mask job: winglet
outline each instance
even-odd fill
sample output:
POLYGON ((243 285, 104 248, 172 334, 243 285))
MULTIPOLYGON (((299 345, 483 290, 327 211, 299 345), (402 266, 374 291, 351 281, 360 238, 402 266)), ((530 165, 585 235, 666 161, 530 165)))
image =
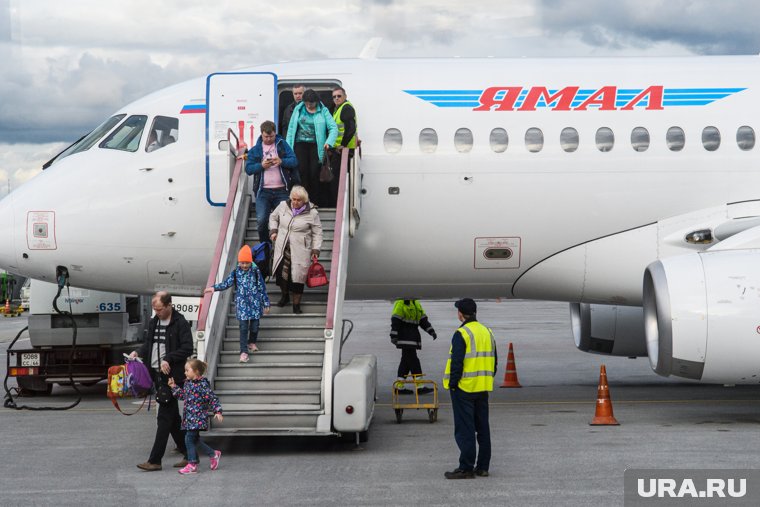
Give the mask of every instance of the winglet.
POLYGON ((359 59, 376 59, 377 55, 382 39, 381 37, 374 37, 367 42, 362 50, 359 55, 359 59))

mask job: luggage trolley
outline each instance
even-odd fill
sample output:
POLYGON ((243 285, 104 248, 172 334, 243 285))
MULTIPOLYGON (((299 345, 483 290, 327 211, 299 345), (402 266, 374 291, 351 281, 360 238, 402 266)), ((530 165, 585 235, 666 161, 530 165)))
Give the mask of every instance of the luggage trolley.
POLYGON ((436 382, 422 378, 425 374, 413 374, 410 378, 406 377, 402 380, 398 380, 393 383, 392 390, 392 406, 395 412, 397 423, 401 423, 403 415, 404 409, 426 409, 428 413, 428 419, 430 423, 434 423, 437 419, 439 405, 438 394, 438 387, 436 382), (400 390, 405 389, 407 385, 412 387, 415 403, 402 403, 400 396, 400 390), (420 402, 420 395, 419 390, 425 388, 430 389, 432 385, 432 402, 428 403, 420 402))

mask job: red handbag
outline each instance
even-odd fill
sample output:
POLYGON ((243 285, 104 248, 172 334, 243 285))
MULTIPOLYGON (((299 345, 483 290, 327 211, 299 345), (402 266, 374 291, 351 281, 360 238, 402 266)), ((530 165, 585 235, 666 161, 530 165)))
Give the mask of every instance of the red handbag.
POLYGON ((313 259, 307 273, 306 285, 311 288, 326 285, 328 284, 328 279, 324 267, 315 259, 313 259))

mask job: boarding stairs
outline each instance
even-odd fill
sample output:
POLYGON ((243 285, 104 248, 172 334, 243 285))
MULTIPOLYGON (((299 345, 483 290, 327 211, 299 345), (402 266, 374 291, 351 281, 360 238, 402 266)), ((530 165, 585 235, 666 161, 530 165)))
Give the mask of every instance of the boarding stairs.
MULTIPOLYGON (((269 315, 261 317, 258 338, 259 351, 251 354, 248 363, 239 363, 239 325, 235 315, 234 288, 204 296, 197 333, 197 355, 209 364, 208 376, 222 404, 224 412, 224 423, 211 422, 210 434, 216 436, 283 435, 327 435, 335 433, 332 427, 332 380, 340 365, 343 328, 342 312, 346 273, 349 230, 355 230, 359 211, 351 211, 348 167, 353 165, 345 152, 343 157, 337 209, 319 209, 323 232, 323 242, 319 260, 326 269, 330 282, 328 286, 305 289, 301 305, 302 315, 292 314, 292 303, 280 308, 276 304, 282 294, 273 277, 267 282, 267 291, 272 305, 269 315), (354 224, 349 225, 351 214, 355 215, 354 224)), ((237 253, 242 244, 256 245, 258 240, 255 212, 251 210, 249 186, 241 161, 235 161, 231 150, 232 179, 213 267, 209 276, 209 285, 220 282, 237 263, 237 253)))

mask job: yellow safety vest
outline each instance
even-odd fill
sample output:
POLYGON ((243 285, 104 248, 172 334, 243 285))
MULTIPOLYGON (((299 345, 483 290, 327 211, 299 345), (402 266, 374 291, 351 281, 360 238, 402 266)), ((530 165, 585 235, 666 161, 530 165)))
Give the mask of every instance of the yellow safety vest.
MULTIPOLYGON (((350 105, 353 107, 351 103, 347 100, 339 107, 334 111, 333 118, 336 123, 338 127, 338 136, 335 142, 334 147, 341 147, 343 137, 345 130, 345 126, 340 119, 340 115, 343 108, 346 104, 350 105)), ((356 132, 348 144, 347 147, 351 149, 356 149, 356 132)), ((355 113, 356 131, 358 133, 358 120, 355 113)), ((356 112, 355 107, 353 112, 356 112)))
POLYGON ((418 300, 411 300, 409 305, 404 304, 403 298, 395 301, 391 316, 394 316, 406 323, 418 325, 421 319, 426 316, 426 315, 418 300))
MULTIPOLYGON (((495 354, 496 348, 492 330, 476 321, 472 321, 462 326, 458 330, 464 341, 466 347, 464 359, 462 376, 457 385, 458 389, 468 392, 493 391, 493 380, 495 373, 495 354)), ((449 382, 451 370, 451 355, 452 349, 450 349, 443 380, 444 389, 449 389, 449 382)))

